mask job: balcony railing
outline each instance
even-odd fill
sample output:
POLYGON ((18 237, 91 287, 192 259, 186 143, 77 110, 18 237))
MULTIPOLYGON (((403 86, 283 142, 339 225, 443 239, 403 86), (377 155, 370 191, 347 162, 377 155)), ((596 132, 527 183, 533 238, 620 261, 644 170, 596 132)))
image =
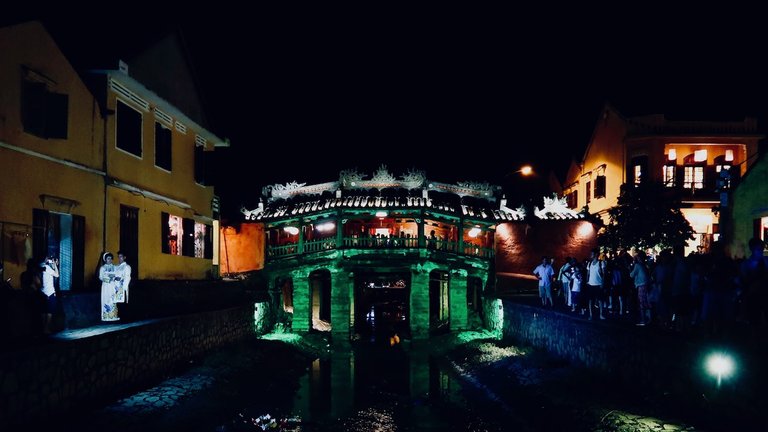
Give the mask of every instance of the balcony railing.
POLYGON ((473 245, 465 245, 464 250, 464 255, 470 255, 477 256, 483 258, 492 258, 494 255, 494 249, 490 248, 486 248, 473 245))
POLYGON ((286 244, 288 245, 276 246, 268 246, 267 251, 267 256, 271 258, 272 257, 281 257, 285 256, 294 255, 298 253, 298 244, 286 244))
MULTIPOLYGON (((419 249, 419 238, 383 237, 343 237, 342 242, 342 249, 419 249)), ((337 249, 336 237, 303 242, 303 253, 308 254, 337 249)), ((424 238, 424 248, 430 251, 457 254, 459 242, 424 238)), ((299 245, 297 243, 278 246, 267 246, 267 257, 271 259, 299 254, 299 245)), ((462 249, 462 255, 474 256, 489 259, 494 256, 494 249, 465 244, 462 249)))
POLYGON ((418 238, 406 238, 366 237, 345 237, 343 240, 343 244, 345 248, 397 248, 401 249, 406 248, 418 248, 418 238))
POLYGON ((319 252, 327 250, 336 249, 336 237, 332 238, 326 238, 317 240, 309 241, 305 241, 303 247, 305 253, 319 252))

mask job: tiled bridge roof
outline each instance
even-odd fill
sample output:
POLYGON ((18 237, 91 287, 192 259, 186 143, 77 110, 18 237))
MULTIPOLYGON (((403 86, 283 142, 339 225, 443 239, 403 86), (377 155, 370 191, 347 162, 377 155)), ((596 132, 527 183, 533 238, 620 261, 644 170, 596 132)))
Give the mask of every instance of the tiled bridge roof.
MULTIPOLYGON (((246 213, 246 219, 270 221, 320 213, 333 209, 356 210, 368 209, 373 210, 387 210, 391 211, 411 209, 415 210, 424 209, 479 220, 486 220, 492 222, 519 221, 525 219, 524 211, 510 209, 496 203, 477 201, 472 203, 454 202, 432 198, 401 196, 389 197, 358 195, 344 197, 318 197, 314 199, 290 201, 284 200, 270 203, 261 210, 257 209, 246 213)), ((535 215, 540 219, 579 219, 585 216, 565 212, 541 211, 535 215)))

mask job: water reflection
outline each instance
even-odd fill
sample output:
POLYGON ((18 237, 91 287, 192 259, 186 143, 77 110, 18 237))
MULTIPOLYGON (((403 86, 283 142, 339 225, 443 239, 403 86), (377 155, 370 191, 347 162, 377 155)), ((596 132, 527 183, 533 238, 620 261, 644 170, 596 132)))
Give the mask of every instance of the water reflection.
POLYGON ((162 383, 84 415, 47 425, 43 430, 55 428, 62 431, 160 432, 179 431, 189 432, 280 431, 491 431, 511 430, 500 426, 502 417, 506 425, 510 425, 510 413, 493 408, 485 397, 472 387, 462 389, 445 358, 430 352, 429 341, 415 342, 408 341, 392 346, 367 342, 344 349, 335 349, 326 357, 309 360, 288 343, 271 340, 256 340, 239 344, 209 355, 197 365, 162 383))
POLYGON ((453 379, 447 365, 441 359, 430 354, 427 346, 397 345, 390 347, 377 344, 361 344, 348 351, 335 352, 329 360, 314 360, 307 374, 302 380, 294 402, 292 414, 302 418, 302 430, 321 431, 404 431, 408 430, 463 431, 491 431, 504 429, 486 419, 482 419, 469 401, 461 395, 459 384, 453 379))

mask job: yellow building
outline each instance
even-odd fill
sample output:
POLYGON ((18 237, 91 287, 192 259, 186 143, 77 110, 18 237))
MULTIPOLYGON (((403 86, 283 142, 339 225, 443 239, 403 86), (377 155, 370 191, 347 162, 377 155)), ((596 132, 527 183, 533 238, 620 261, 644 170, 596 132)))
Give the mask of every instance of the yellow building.
POLYGON ((2 260, 16 287, 26 259, 54 255, 62 262, 61 290, 80 290, 92 285, 102 251, 126 251, 136 279, 206 279, 215 275, 218 251, 217 199, 212 186, 205 183, 206 155, 216 147, 229 145, 201 125, 202 109, 193 89, 191 75, 175 37, 168 37, 134 59, 140 78, 131 76, 128 64, 121 62, 118 69, 86 73, 87 87, 40 23, 32 22, 0 29, 0 139, 0 189, 3 195, 0 205, 3 242, 2 260), (162 97, 146 87, 166 90, 171 97, 162 97), (162 55, 164 62, 152 68, 152 60, 162 55), (163 79, 174 86, 162 86, 163 79))
POLYGON ((588 207, 589 211, 600 216, 606 224, 609 219, 608 210, 616 205, 621 185, 627 182, 656 181, 663 182, 670 190, 681 198, 683 214, 694 229, 696 238, 688 244, 686 253, 698 250, 707 250, 711 242, 717 239, 719 232, 719 210, 722 187, 717 184, 727 172, 731 178, 724 181, 724 187, 745 173, 754 161, 758 142, 762 137, 757 131, 757 119, 747 118, 742 121, 675 121, 666 119, 662 114, 627 118, 607 103, 601 112, 582 160, 572 165, 564 183, 563 192, 572 208, 588 207))
POLYGON ((19 288, 19 274, 24 271, 28 259, 54 255, 60 258, 61 274, 59 280, 60 290, 78 289, 89 283, 97 268, 99 255, 103 248, 104 228, 104 125, 96 100, 40 23, 31 22, 0 29, 0 148, 0 220, 2 232, 2 260, 5 266, 5 277, 12 277, 12 286, 19 288))

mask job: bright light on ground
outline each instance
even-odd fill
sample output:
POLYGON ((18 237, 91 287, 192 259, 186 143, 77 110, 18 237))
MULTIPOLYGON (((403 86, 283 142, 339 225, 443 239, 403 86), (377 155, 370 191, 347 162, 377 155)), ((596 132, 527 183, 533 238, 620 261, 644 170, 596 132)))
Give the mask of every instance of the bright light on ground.
POLYGON ((728 355, 721 353, 716 353, 708 356, 706 362, 706 368, 711 375, 717 378, 717 384, 719 388, 722 378, 726 378, 733 374, 735 368, 733 359, 728 355))
POLYGON ((270 340, 283 341, 283 342, 295 344, 301 341, 301 336, 297 334, 293 333, 270 333, 261 336, 261 339, 270 340))

